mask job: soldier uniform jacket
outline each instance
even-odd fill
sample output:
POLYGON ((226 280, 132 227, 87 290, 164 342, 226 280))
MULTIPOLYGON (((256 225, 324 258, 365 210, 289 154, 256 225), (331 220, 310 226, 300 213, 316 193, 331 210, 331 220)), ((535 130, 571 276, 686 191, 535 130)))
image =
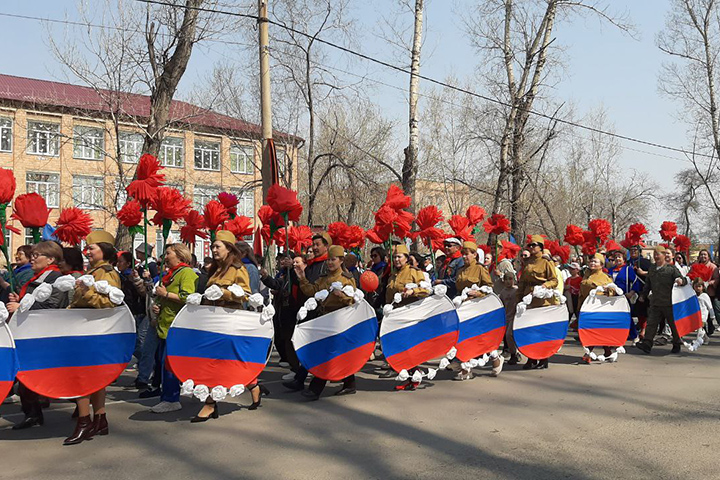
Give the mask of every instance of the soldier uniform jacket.
MULTIPOLYGON (((73 300, 69 308, 114 308, 116 305, 111 302, 109 296, 97 293, 94 286, 89 288, 83 293, 79 286, 75 288, 73 295, 73 300)), ((110 286, 121 288, 121 280, 117 271, 106 261, 99 261, 92 265, 87 274, 93 276, 95 282, 103 280, 107 281, 110 286)))
POLYGON ((681 278, 684 286, 688 282, 687 278, 682 276, 678 270, 673 265, 665 264, 661 267, 654 265, 651 266, 645 281, 645 285, 642 294, 645 299, 650 298, 650 304, 653 306, 672 306, 672 289, 676 279, 681 278), (650 292, 652 292, 652 296, 648 297, 650 292))
MULTIPOLYGON (((332 283, 339 282, 344 286, 351 285, 354 289, 356 286, 353 276, 349 273, 339 269, 334 272, 327 271, 327 273, 323 275, 315 282, 311 282, 306 278, 300 279, 300 288, 303 294, 309 297, 322 290, 330 290, 332 283)), ((321 304, 323 313, 329 313, 354 304, 354 299, 342 293, 337 295, 333 290, 321 304)))
MULTIPOLYGON (((532 293, 535 286, 541 285, 549 289, 555 289, 558 284, 554 264, 546 259, 542 258, 542 253, 538 252, 531 257, 522 272, 518 285, 518 302, 527 295, 532 293)), ((533 298, 529 308, 534 308, 558 304, 557 298, 553 297, 549 299, 533 298)))
POLYGON ((250 293, 251 290, 248 271, 242 263, 239 263, 230 265, 226 272, 221 275, 219 268, 208 280, 207 287, 214 285, 219 286, 223 291, 223 297, 212 304, 229 308, 239 309, 243 308, 243 303, 247 298, 247 294, 241 298, 237 297, 226 288, 236 284, 241 286, 245 292, 250 293))
MULTIPOLYGON (((580 290, 578 308, 580 308, 590 292, 600 286, 605 286, 614 282, 612 280, 607 274, 601 271, 593 272, 589 271, 580 284, 580 290)), ((617 293, 613 290, 603 293, 603 295, 613 296, 617 293)))
POLYGON ((413 289, 413 296, 403 300, 400 305, 406 305, 429 295, 429 290, 424 288, 419 287, 420 283, 426 280, 423 272, 406 264, 398 271, 392 273, 388 280, 386 292, 386 304, 392 303, 395 293, 401 293, 406 290, 405 285, 412 282, 418 286, 413 289))
POLYGON ((473 260, 472 263, 463 265, 458 272, 456 282, 457 295, 461 294, 464 289, 477 285, 478 287, 485 286, 493 287, 492 280, 488 271, 484 266, 473 260))

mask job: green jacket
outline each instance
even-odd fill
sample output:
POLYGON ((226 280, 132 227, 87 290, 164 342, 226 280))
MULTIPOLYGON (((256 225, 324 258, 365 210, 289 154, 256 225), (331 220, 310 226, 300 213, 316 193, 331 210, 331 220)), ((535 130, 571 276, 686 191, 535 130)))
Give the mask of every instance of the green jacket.
POLYGON ((642 296, 647 299, 649 297, 651 306, 672 306, 672 290, 676 279, 682 279, 682 285, 686 285, 689 281, 673 265, 665 264, 661 267, 651 266, 646 278, 642 296))
POLYGON ((160 312, 157 318, 157 329, 158 337, 162 339, 167 338, 168 331, 177 314, 183 307, 188 296, 196 291, 196 282, 198 277, 191 267, 183 267, 175 272, 169 285, 166 286, 168 293, 177 294, 181 300, 181 302, 170 300, 163 297, 156 298, 156 302, 160 307, 160 312))

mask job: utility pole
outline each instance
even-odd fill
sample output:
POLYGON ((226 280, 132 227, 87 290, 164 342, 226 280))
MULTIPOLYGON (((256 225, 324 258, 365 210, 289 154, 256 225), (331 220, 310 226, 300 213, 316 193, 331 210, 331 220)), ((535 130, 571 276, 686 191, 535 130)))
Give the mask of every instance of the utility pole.
POLYGON ((276 161, 272 136, 272 118, 271 109, 270 76, 269 40, 268 27, 268 6, 269 0, 258 0, 258 20, 260 75, 261 107, 262 142, 262 158, 261 169, 263 196, 263 201, 266 201, 268 190, 274 181, 273 177, 277 175, 277 167, 273 168, 272 163, 276 161))

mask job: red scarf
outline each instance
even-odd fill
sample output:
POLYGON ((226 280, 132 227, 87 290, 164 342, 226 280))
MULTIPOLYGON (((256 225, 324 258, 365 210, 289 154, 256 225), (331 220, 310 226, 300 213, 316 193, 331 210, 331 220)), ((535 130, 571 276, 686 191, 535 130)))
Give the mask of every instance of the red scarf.
POLYGON ((444 259, 442 270, 446 270, 450 262, 453 260, 460 258, 462 255, 460 250, 457 251, 450 255, 446 256, 445 261, 444 259))
POLYGON ((319 256, 307 261, 307 266, 310 266, 316 263, 323 262, 321 261, 325 261, 329 258, 327 253, 320 256, 319 256))
POLYGON ((27 282, 22 286, 19 296, 21 300, 27 292, 27 289, 30 284, 36 280, 45 273, 49 271, 55 271, 59 272, 60 270, 58 266, 53 264, 47 267, 38 273, 37 273, 27 282))
POLYGON ((171 282, 176 271, 183 267, 191 267, 187 264, 185 263, 181 263, 174 267, 169 269, 166 274, 162 277, 162 281, 163 285, 168 286, 171 282))

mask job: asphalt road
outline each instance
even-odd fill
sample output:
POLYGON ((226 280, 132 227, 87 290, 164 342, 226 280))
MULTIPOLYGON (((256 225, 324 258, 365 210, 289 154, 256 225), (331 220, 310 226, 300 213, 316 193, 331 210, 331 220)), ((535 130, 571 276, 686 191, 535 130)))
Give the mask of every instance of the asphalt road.
MULTIPOLYGON (((446 478, 535 479, 720 479, 720 341, 701 348, 699 352, 670 355, 670 346, 656 347, 652 356, 637 354, 632 348, 615 364, 576 365, 582 349, 570 339, 546 371, 523 371, 518 367, 508 367, 499 378, 490 378, 488 370, 477 369, 478 377, 466 382, 450 381, 451 372, 443 372, 414 392, 393 392, 394 380, 378 379, 370 363, 358 380, 359 394, 342 397, 330 396, 338 387, 330 384, 319 401, 307 402, 297 393, 287 393, 278 380, 285 371, 272 362, 261 377, 272 392, 257 412, 244 409, 252 401, 246 392, 237 403, 221 403, 221 419, 190 425, 189 420, 201 407, 197 400, 184 398, 182 411, 157 416, 147 411, 157 400, 137 400, 137 392, 128 388, 110 387, 108 411, 111 434, 68 448, 60 444, 73 428, 70 404, 55 401, 45 413, 46 425, 23 431, 11 431, 11 424, 23 418, 18 405, 0 406, 0 478, 7 479, 258 479, 334 479, 446 478)), ((134 378, 130 371, 118 383, 128 385, 134 378)))

